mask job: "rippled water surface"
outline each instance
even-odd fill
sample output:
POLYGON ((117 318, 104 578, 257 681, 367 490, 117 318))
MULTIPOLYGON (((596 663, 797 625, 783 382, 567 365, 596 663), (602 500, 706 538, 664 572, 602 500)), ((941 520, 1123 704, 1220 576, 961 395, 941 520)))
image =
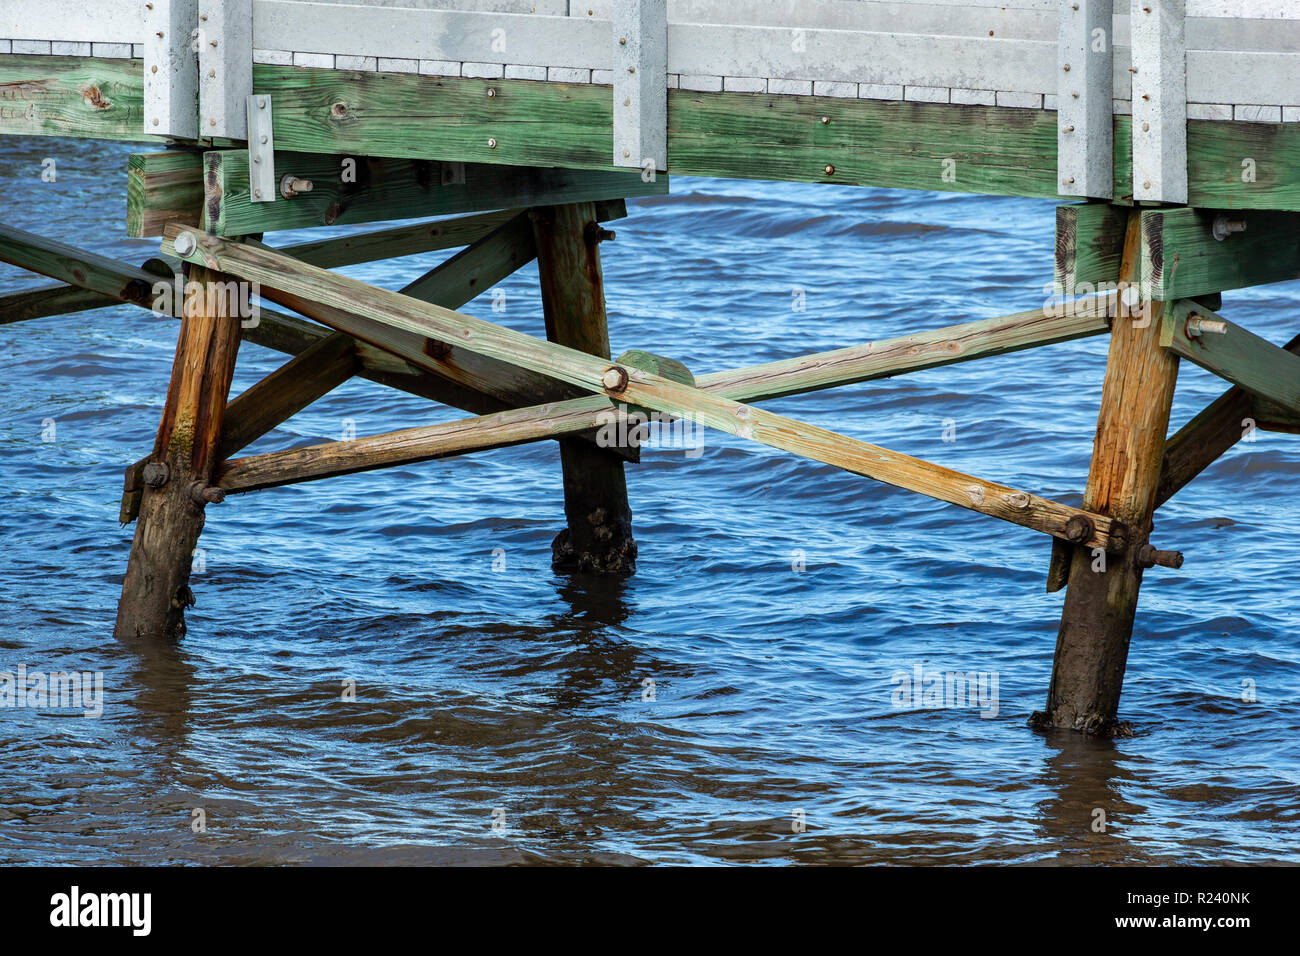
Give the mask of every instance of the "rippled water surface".
MULTIPOLYGON (((0 669, 102 671, 106 699, 101 719, 0 709, 0 859, 23 862, 370 863, 650 862, 1033 863, 1296 862, 1300 651, 1294 530, 1300 523, 1300 438, 1268 433, 1240 444, 1159 512, 1155 542, 1186 552, 1183 570, 1147 573, 1122 706, 1139 735, 1113 744, 1032 733, 1024 719, 1044 702, 1062 596, 1043 591, 1050 542, 1035 533, 713 432, 699 457, 653 450, 627 474, 641 556, 638 574, 622 582, 561 578, 550 570, 550 540, 563 521, 558 448, 551 442, 239 496, 209 510, 188 635, 180 647, 144 652, 117 645, 110 634, 131 534, 116 523, 122 470, 152 446, 178 331, 174 321, 122 306, 0 327, 0 669), (898 709, 893 676, 916 669, 997 675, 995 708, 898 709)), ((680 358, 699 374, 1037 307, 1051 278, 1053 202, 835 187, 679 179, 671 196, 636 202, 603 251, 615 354, 633 346, 680 358)), ((1074 504, 1088 469, 1106 342, 1093 339, 769 403, 773 410, 1074 504)), ((140 263, 158 242, 122 240, 127 147, 48 140, 0 142, 0 221, 140 263), (57 159, 58 183, 40 181, 45 156, 57 159)), ((255 447, 278 448, 450 419, 459 413, 356 379, 282 426, 255 447)), ((1223 312, 1276 343, 1296 333, 1300 283, 1226 294, 1223 312)), ((539 334, 535 267, 504 281, 504 314, 484 295, 465 310, 539 334)), ((1178 425, 1224 389, 1209 373, 1184 365, 1173 416, 1178 425)), ((443 253, 347 269, 363 280, 395 288, 431 267, 443 253)), ((249 344, 240 352, 236 391, 276 368, 281 355, 249 344)), ((0 265, 0 292, 46 281, 0 265)))

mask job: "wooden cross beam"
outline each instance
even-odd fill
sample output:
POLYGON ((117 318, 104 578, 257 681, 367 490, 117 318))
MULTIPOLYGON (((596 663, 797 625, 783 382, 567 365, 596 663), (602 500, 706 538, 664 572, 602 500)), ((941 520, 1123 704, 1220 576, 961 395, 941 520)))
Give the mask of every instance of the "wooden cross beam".
POLYGON ((119 304, 118 299, 96 292, 61 283, 56 285, 15 291, 0 296, 0 325, 55 315, 64 315, 119 304))
POLYGON ((215 235, 234 236, 313 226, 369 222, 545 204, 597 201, 667 193, 668 177, 645 183, 638 172, 455 163, 459 178, 448 177, 453 164, 422 160, 276 152, 276 176, 290 175, 311 183, 310 191, 271 202, 257 201, 250 195, 248 151, 224 150, 205 153, 204 229, 215 235))
MULTIPOLYGON (((1269 421, 1268 413, 1259 411, 1260 402, 1240 386, 1233 386, 1181 428, 1166 442, 1156 498, 1157 507, 1167 501, 1247 434, 1253 424, 1264 427, 1259 420, 1269 421)), ((1300 357, 1300 336, 1296 336, 1284 347, 1287 352, 1300 357)))
MULTIPOLYGON (((777 362, 708 374, 694 380, 699 387, 736 401, 754 402, 895 375, 1106 331, 1113 295, 1077 304, 1075 313, 1065 317, 1030 311, 777 362)), ((611 404, 600 398, 588 397, 425 427, 410 428, 347 442, 333 442, 227 462, 219 483, 229 492, 240 492, 509 446, 588 431, 610 422, 611 404)), ((642 352, 652 364, 636 361, 634 350, 616 360, 683 382, 690 382, 689 372, 673 371, 671 361, 642 352)), ((622 406, 614 414, 626 414, 622 406)))
POLYGON ((629 369, 526 334, 337 275, 270 252, 177 227, 167 227, 164 251, 175 252, 174 239, 185 232, 193 245, 182 258, 260 285, 264 297, 276 302, 312 300, 330 309, 346 310, 382 325, 460 345, 489 357, 565 381, 596 394, 605 394, 671 415, 691 417, 703 424, 942 500, 1089 546, 1117 550, 1123 546, 1121 529, 1106 516, 1092 514, 789 419, 635 369, 629 369))
POLYGON ((1276 346, 1190 300, 1179 300, 1164 311, 1160 342, 1162 346, 1258 396, 1295 412, 1300 412, 1300 357, 1284 348, 1276 346))

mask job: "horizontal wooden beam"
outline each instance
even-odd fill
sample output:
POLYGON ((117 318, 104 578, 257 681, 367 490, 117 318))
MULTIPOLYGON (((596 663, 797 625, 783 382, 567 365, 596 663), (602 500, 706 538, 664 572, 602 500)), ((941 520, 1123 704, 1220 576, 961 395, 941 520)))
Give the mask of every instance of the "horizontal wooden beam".
MULTIPOLYGON (((669 174, 852 184, 1057 198, 1055 111, 829 97, 691 91, 668 90, 669 174)), ((275 142, 280 148, 308 153, 346 154, 513 165, 611 169, 613 103, 609 86, 321 69, 255 64, 254 90, 274 96, 275 142)), ((68 57, 0 55, 0 78, 12 100, 0 114, 0 134, 162 141, 143 134, 141 61, 68 57)), ((1300 209, 1300 124, 1192 120, 1187 123, 1189 205, 1210 209, 1300 209)), ((1131 117, 1114 116, 1115 202, 1129 202, 1132 194, 1131 117)))
POLYGON ((206 152, 204 226, 212 235, 235 236, 314 226, 337 225, 480 211, 543 204, 616 199, 667 193, 667 177, 646 183, 638 172, 495 166, 465 164, 451 181, 449 164, 420 160, 295 153, 276 153, 276 177, 290 176, 311 181, 311 189, 291 199, 279 198, 272 202, 254 201, 250 193, 247 150, 227 150, 206 152))
POLYGON ((146 134, 143 116, 143 66, 141 60, 37 55, 0 55, 0 87, 4 92, 3 107, 0 111, 0 135, 55 136, 164 143, 165 137, 146 134))
MULTIPOLYGON (((457 344, 486 356, 565 381, 596 394, 606 394, 671 415, 690 417, 699 423, 963 507, 1087 545, 1115 550, 1122 546, 1117 526, 1106 516, 1092 514, 786 418, 639 370, 627 368, 535 337, 302 264, 267 251, 190 231, 196 246, 183 258, 259 284, 264 298, 283 303, 287 298, 312 300, 330 308, 350 311, 383 325, 457 344)), ((174 253, 173 239, 185 229, 168 227, 163 250, 174 253)))
POLYGON ((1144 294, 1159 301, 1193 297, 1300 277, 1300 213, 1258 211, 1232 212, 1185 208, 1148 211, 1142 214, 1142 278, 1144 294))
POLYGON ((127 184, 127 235, 136 238, 161 235, 164 224, 173 221, 192 226, 200 226, 204 194, 203 154, 196 150, 169 150, 161 152, 135 153, 128 157, 127 184))
POLYGON ((1165 310, 1161 330, 1161 345, 1166 348, 1261 398, 1266 399, 1292 411, 1300 412, 1300 357, 1285 348, 1279 347, 1191 301, 1179 300, 1165 310))
POLYGON ((29 289, 23 289, 0 295, 0 325, 55 315, 69 314, 119 304, 117 299, 92 291, 61 283, 56 285, 29 289))
MULTIPOLYGON (((776 95, 668 90, 669 174, 849 184, 1056 198, 1056 111, 814 96, 776 95)), ((273 96, 276 144, 287 149, 531 165, 609 168, 613 109, 608 86, 349 71, 258 65, 254 69, 254 90, 273 96)), ((1300 124, 1193 121, 1187 123, 1190 204, 1220 208, 1300 208, 1300 183, 1291 172, 1300 165, 1300 124), (1243 177, 1243 156, 1252 160, 1248 176, 1243 177)), ((1113 129, 1115 202, 1132 201, 1131 117, 1115 116, 1113 129)))
MULTIPOLYGON (((1157 507, 1168 500, 1250 432, 1252 424, 1262 428, 1258 400, 1243 388, 1234 385, 1170 437, 1166 443, 1156 498, 1157 507)), ((1300 336, 1296 336, 1284 347, 1287 352, 1300 357, 1300 336)))
POLYGON ((609 415, 609 401, 594 395, 559 405, 535 406, 429 426, 404 429, 345 442, 334 442, 226 461, 218 470, 216 484, 228 492, 237 493, 407 464, 569 435, 590 429, 602 411, 609 415))
POLYGON ((1127 207, 1109 203, 1093 202, 1057 206, 1056 219, 1054 284, 1056 292, 1069 296, 1095 290, 1098 285, 1117 283, 1128 215, 1127 207))
POLYGON ((149 307, 152 286, 160 277, 141 268, 127 265, 110 258, 10 226, 0 225, 0 261, 121 301, 129 302, 149 307))

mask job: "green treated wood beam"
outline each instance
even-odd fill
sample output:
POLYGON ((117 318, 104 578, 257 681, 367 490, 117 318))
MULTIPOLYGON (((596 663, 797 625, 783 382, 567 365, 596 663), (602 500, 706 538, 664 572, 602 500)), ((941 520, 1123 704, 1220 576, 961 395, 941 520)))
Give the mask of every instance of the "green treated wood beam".
POLYGON ((174 238, 184 232, 195 241, 183 258, 261 285, 262 297, 279 302, 307 299, 332 309, 351 311, 377 323, 444 341, 454 341, 472 351, 573 384, 584 390, 679 417, 687 417, 717 429, 1045 533, 1113 551, 1123 547, 1118 527, 1108 518, 967 475, 715 395, 638 369, 627 369, 600 358, 473 317, 343 277, 261 249, 168 226, 163 250, 175 253, 174 238))
POLYGON ((1300 357, 1285 348, 1279 347, 1191 301, 1181 300, 1166 309, 1161 328, 1161 345, 1247 391, 1293 412, 1300 412, 1300 357))
POLYGON ((1300 214, 1264 211, 1231 212, 1185 208, 1146 211, 1142 215, 1142 279, 1144 292, 1157 302, 1192 297, 1300 277, 1300 214), (1215 221, 1229 228, 1245 227, 1220 239, 1215 239, 1215 221))
MULTIPOLYGON (((1057 198, 1055 111, 807 96, 784 96, 668 90, 669 174, 816 182, 1057 198)), ((284 149, 511 164, 609 169, 612 149, 612 103, 607 86, 500 79, 447 78, 264 65, 254 65, 254 90, 273 96, 275 143, 284 149)), ((1300 124, 1197 121, 1188 121, 1189 205, 1300 210, 1300 124)), ((1131 116, 1114 117, 1115 202, 1131 201, 1131 116)))
POLYGON ((0 54, 0 90, 4 90, 0 115, 0 135, 53 136, 164 143, 167 138, 146 134, 143 113, 143 60, 0 54))
POLYGON ((1056 214, 1054 285, 1057 293, 1070 297, 1095 291, 1098 285, 1116 283, 1118 279, 1128 213, 1127 207, 1103 202, 1092 202, 1057 206, 1056 214))
POLYGON ((191 150, 169 150, 161 152, 135 153, 128 158, 127 193, 127 235, 137 238, 160 235, 166 222, 175 221, 192 226, 200 226, 204 194, 203 173, 203 153, 191 150))
MULTIPOLYGON (((820 97, 669 90, 669 173, 737 178, 840 183, 1056 198, 1056 115, 1053 111, 820 97)), ((254 64, 254 90, 274 96, 276 144, 299 152, 612 170, 612 103, 607 86, 500 79, 447 78, 254 64)), ((164 142, 143 132, 142 61, 68 57, 0 55, 0 80, 9 99, 0 114, 0 133, 164 142)), ((1300 124, 1193 121, 1187 123, 1189 205, 1217 209, 1300 209, 1300 124)), ((1130 116, 1114 117, 1115 202, 1131 198, 1130 116)))
POLYGON ((118 300, 100 293, 64 284, 31 288, 0 295, 0 325, 49 316, 69 314, 119 304, 118 300))
POLYGON ((250 192, 247 150, 222 150, 205 153, 204 227, 211 235, 234 236, 298 228, 472 212, 544 204, 615 199, 667 193, 667 177, 646 183, 638 172, 464 164, 463 181, 443 182, 447 164, 438 161, 276 152, 276 177, 289 175, 312 182, 311 190, 291 199, 278 198, 271 202, 254 202, 250 192))
POLYGON ((1260 430, 1300 434, 1300 413, 1291 410, 1264 399, 1256 399, 1254 403, 1253 414, 1257 426, 1260 430))
MULTIPOLYGON (((1293 413, 1260 399, 1238 386, 1233 386, 1179 429, 1166 443, 1156 500, 1157 507, 1169 499, 1249 433, 1252 421, 1259 429, 1289 431, 1285 424, 1293 413)), ((1300 356, 1300 336, 1296 336, 1284 348, 1289 352, 1300 356)))

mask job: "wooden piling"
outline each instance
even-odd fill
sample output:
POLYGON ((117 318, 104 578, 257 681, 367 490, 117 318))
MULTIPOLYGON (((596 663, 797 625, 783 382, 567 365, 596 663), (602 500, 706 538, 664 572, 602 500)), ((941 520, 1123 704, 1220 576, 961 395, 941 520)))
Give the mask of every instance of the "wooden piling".
MULTIPOLYGON (((601 239, 613 236, 598 224, 594 205, 588 202, 535 208, 533 223, 547 336, 549 340, 609 360, 611 355, 599 252, 601 239)), ((575 438, 563 438, 560 445, 567 527, 558 532, 552 544, 553 566, 558 570, 626 574, 634 572, 637 549, 633 535, 622 456, 575 438)))
POLYGON ((145 470, 143 495, 114 632, 119 639, 179 639, 185 631, 184 609, 194 602, 188 585, 193 552, 203 526, 205 503, 220 499, 222 493, 208 485, 216 459, 241 330, 237 304, 212 289, 226 277, 196 265, 186 270, 187 283, 197 283, 204 293, 186 301, 168 393, 152 459, 145 470))
MULTIPOLYGON (((1159 347, 1162 302, 1126 305, 1121 293, 1113 324, 1092 461, 1083 501, 1085 510, 1109 515, 1126 526, 1126 545, 1121 552, 1105 555, 1084 547, 1074 547, 1046 708, 1031 718, 1033 724, 1079 730, 1098 735, 1124 734, 1127 728, 1116 718, 1143 571, 1139 555, 1151 530, 1179 357, 1159 347)), ((1141 235, 1140 212, 1129 214, 1121 266, 1121 283, 1138 283, 1141 235)))

